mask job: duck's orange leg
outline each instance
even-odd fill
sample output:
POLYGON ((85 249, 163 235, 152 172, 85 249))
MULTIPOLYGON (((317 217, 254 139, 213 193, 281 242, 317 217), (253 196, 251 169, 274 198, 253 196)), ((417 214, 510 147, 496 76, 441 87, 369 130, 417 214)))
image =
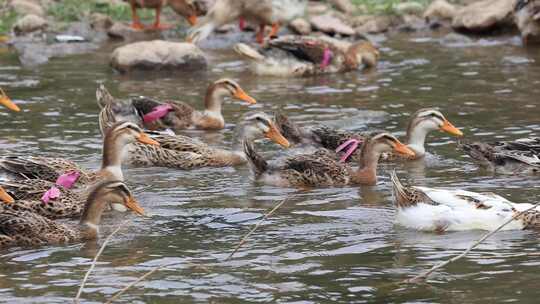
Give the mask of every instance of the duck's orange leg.
POLYGON ((266 25, 262 24, 259 26, 259 30, 256 35, 256 39, 257 43, 262 44, 263 44, 264 40, 264 34, 265 26, 266 25))
POLYGON ((272 25, 272 29, 269 35, 270 39, 278 38, 277 37, 277 36, 280 26, 278 23, 273 23, 272 25))
POLYGON ((172 28, 172 26, 160 23, 160 19, 161 15, 162 5, 161 5, 156 8, 156 10, 155 21, 153 26, 152 27, 153 29, 160 30, 164 30, 172 28))
POLYGON ((144 29, 144 25, 140 22, 139 15, 138 17, 136 3, 132 1, 130 4, 131 4, 132 18, 132 22, 131 27, 134 29, 140 30, 144 29))

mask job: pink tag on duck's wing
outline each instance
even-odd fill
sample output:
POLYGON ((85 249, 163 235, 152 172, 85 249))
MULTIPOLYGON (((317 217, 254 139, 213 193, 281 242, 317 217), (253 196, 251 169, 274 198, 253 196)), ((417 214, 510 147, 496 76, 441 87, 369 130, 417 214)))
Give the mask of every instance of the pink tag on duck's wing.
POLYGON ((322 62, 321 61, 320 68, 323 69, 325 68, 329 65, 332 58, 332 53, 330 49, 329 48, 325 48, 324 50, 322 62))
POLYGON ((340 152, 341 151, 347 147, 349 147, 345 153, 341 158, 340 160, 341 162, 345 162, 356 150, 357 149, 360 142, 359 140, 355 139, 350 139, 345 142, 336 148, 336 152, 340 152))
POLYGON ((46 204, 50 202, 50 200, 53 200, 59 198, 61 194, 60 190, 54 186, 45 192, 41 199, 42 202, 46 204))
POLYGON ((144 123, 150 123, 165 116, 171 111, 173 110, 173 107, 169 104, 165 104, 154 107, 152 111, 144 115, 143 118, 144 123))
POLYGON ((79 178, 80 177, 80 173, 76 171, 72 171, 64 174, 58 177, 56 181, 56 185, 61 186, 67 189, 69 189, 73 187, 73 186, 79 178))

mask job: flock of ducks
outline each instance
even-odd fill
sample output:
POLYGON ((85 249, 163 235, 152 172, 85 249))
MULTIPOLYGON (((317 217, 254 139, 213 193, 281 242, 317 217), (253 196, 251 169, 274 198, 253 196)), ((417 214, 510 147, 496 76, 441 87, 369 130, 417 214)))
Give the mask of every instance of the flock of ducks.
MULTIPOLYGON (((301 128, 280 111, 271 115, 258 111, 247 111, 237 123, 232 146, 228 149, 214 147, 194 138, 177 134, 186 129, 219 130, 225 127, 221 104, 227 99, 237 99, 249 105, 258 102, 231 79, 220 79, 209 85, 203 100, 204 109, 197 109, 181 101, 163 101, 145 97, 122 99, 114 98, 102 84, 96 89, 96 99, 100 108, 99 125, 103 138, 102 161, 99 171, 90 171, 67 159, 25 155, 9 154, 0 157, 0 241, 0 248, 78 242, 98 238, 101 215, 109 210, 132 211, 143 216, 144 211, 124 182, 122 165, 163 167, 184 170, 200 168, 249 165, 257 182, 281 187, 308 188, 376 184, 378 162, 403 162, 421 159, 426 155, 425 141, 428 133, 439 130, 455 136, 464 135, 436 108, 420 109, 410 117, 404 143, 386 131, 352 132, 319 125, 301 128), (260 154, 255 146, 256 140, 268 140, 284 148, 293 147, 301 152, 271 162, 260 154), (56 220, 79 218, 79 224, 61 224, 56 220)), ((196 42, 206 38, 216 27, 240 19, 260 25, 256 38, 265 43, 260 49, 244 44, 236 44, 235 50, 250 61, 255 74, 295 76, 342 72, 376 66, 380 53, 369 41, 348 42, 322 36, 286 36, 264 40, 264 26, 272 25, 270 36, 276 36, 279 26, 305 9, 305 0, 217 0, 190 32, 189 40, 196 42)), ((427 231, 445 231, 475 229, 491 229, 517 215, 516 220, 504 229, 524 229, 540 227, 540 209, 530 209, 533 205, 513 203, 497 195, 402 185, 394 171, 391 177, 397 215, 397 223, 408 228, 427 231)), ((458 144, 461 149, 482 165, 501 173, 534 173, 540 169, 540 138, 529 138, 510 142, 458 144)), ((134 28, 142 28, 136 13, 137 8, 154 8, 157 12, 154 28, 162 28, 159 15, 163 5, 169 5, 194 23, 203 10, 196 0, 161 1, 131 0, 134 28)), ((0 88, 0 105, 18 113, 19 108, 0 88)))

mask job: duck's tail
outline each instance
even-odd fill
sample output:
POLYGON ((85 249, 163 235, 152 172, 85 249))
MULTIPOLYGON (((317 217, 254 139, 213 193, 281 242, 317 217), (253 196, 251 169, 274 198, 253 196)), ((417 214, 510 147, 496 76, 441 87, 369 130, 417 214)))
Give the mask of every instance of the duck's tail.
POLYGON ((96 92, 96 100, 98 105, 102 110, 105 106, 109 105, 112 105, 114 102, 114 98, 109 92, 106 88, 104 84, 100 84, 97 89, 96 92))
POLYGON ((274 115, 274 121, 279 130, 286 139, 295 144, 301 143, 303 138, 303 133, 301 128, 296 124, 289 119, 290 118, 280 111, 276 111, 274 115))
POLYGON ((233 49, 239 54, 249 60, 254 61, 262 61, 266 58, 263 55, 253 48, 246 44, 242 43, 238 43, 234 45, 233 49))
POLYGON ((245 154, 249 164, 256 178, 260 176, 268 170, 268 165, 267 161, 262 158, 262 156, 257 153, 254 148, 252 143, 248 140, 244 140, 243 144, 244 148, 244 152, 245 154))
POLYGON ((408 194, 407 193, 406 188, 400 181, 397 175, 395 170, 393 170, 391 174, 392 187, 395 205, 399 208, 403 208, 410 207, 411 205, 411 201, 408 194))

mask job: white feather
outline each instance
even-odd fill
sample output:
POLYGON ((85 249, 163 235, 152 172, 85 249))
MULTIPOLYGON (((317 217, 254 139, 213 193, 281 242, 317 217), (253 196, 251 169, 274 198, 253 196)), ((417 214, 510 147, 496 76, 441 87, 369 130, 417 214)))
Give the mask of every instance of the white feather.
MULTIPOLYGON (((472 230, 493 230, 497 228, 512 217, 516 211, 522 211, 534 206, 531 204, 520 204, 511 202, 504 198, 498 195, 490 193, 478 193, 461 190, 452 190, 438 189, 423 187, 414 187, 425 194, 438 205, 422 203, 417 204, 411 207, 403 208, 398 208, 396 220, 398 224, 408 228, 427 231, 442 230, 449 231, 472 230), (482 207, 478 208, 474 201, 481 203, 482 207)), ((509 230, 524 229, 523 223, 520 220, 516 220, 505 226, 502 230, 509 230)))

